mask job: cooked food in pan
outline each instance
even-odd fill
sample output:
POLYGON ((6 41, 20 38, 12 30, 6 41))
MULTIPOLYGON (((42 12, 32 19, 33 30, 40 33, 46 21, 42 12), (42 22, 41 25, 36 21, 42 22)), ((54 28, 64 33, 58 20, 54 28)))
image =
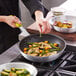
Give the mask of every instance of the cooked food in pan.
POLYGON ((65 22, 63 23, 59 21, 55 21, 54 24, 56 26, 63 28, 72 28, 72 22, 65 22))
POLYGON ((11 70, 5 69, 0 73, 0 76, 31 76, 29 72, 30 71, 25 70, 27 69, 14 68, 9 69, 11 70))
POLYGON ((26 47, 23 49, 24 53, 32 56, 38 56, 43 57, 53 55, 58 53, 56 52, 61 50, 60 49, 59 44, 55 43, 49 43, 49 41, 44 41, 42 42, 35 42, 27 43, 28 47, 26 47))

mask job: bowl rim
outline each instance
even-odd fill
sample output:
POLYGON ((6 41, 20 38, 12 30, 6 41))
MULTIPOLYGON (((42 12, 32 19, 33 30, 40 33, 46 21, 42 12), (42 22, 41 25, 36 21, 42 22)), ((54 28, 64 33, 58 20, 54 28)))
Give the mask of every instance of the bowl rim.
MULTIPOLYGON (((23 54, 30 57, 41 58, 41 59, 44 58, 50 57, 60 54, 58 53, 54 55, 51 55, 43 57, 37 56, 33 56, 26 54, 25 53, 21 51, 20 47, 19 46, 19 51, 23 57, 23 54)), ((63 49, 59 51, 63 51, 66 47, 66 41, 61 37, 57 35, 52 34, 48 34, 46 35, 51 35, 56 37, 60 39, 64 42, 65 45, 63 49)), ((38 34, 32 34, 32 35, 29 36, 37 35, 40 35, 38 34)), ((20 43, 17 45, 20 46, 21 40, 20 43)), ((26 37, 22 38, 25 39, 26 37)), ((29 37, 28 35, 27 38, 28 37, 29 37)))
MULTIPOLYGON (((13 65, 17 64, 26 65, 35 69, 35 73, 34 71, 33 76, 36 76, 38 72, 38 69, 33 65, 28 63, 22 62, 7 62, 9 63, 4 63, 0 65, 0 67, 5 66, 12 64, 13 65)), ((29 70, 29 72, 30 72, 30 71, 29 70)))

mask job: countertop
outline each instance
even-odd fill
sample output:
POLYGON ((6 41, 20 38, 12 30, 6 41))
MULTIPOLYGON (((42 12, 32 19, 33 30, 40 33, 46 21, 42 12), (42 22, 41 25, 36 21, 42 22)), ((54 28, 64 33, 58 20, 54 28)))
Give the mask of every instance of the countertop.
POLYGON ((0 55, 0 64, 8 63, 15 59, 16 57, 20 55, 19 49, 20 50, 18 45, 20 44, 18 43, 15 44, 3 53, 1 54, 0 55))

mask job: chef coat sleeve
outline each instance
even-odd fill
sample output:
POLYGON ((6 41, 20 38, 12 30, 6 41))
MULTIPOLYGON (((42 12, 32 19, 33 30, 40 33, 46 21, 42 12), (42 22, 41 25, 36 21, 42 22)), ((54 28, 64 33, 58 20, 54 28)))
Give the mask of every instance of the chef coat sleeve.
POLYGON ((40 0, 22 0, 22 1, 27 8, 28 8, 30 12, 32 17, 35 19, 35 15, 34 14, 36 10, 38 10, 42 11, 45 16, 44 8, 40 0))

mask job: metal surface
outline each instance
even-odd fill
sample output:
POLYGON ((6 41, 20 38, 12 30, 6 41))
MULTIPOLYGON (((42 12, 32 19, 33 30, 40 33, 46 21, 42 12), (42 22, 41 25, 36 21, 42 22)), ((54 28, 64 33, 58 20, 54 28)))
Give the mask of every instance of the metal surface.
POLYGON ((36 35, 31 35, 27 37, 25 37, 25 38, 21 40, 20 45, 19 43, 20 52, 25 58, 31 61, 38 62, 47 62, 52 61, 56 59, 60 56, 61 56, 63 52, 66 47, 66 44, 64 40, 60 37, 55 35, 49 34, 43 34, 41 38, 39 34, 34 34, 36 35), (58 43, 60 48, 61 48, 61 49, 57 54, 48 56, 46 57, 32 56, 28 55, 23 53, 23 49, 28 46, 27 45, 26 43, 29 42, 35 42, 46 41, 46 40, 50 42, 51 43, 58 43))
POLYGON ((12 63, 8 63, 0 65, 0 72, 4 69, 8 69, 9 71, 12 67, 19 68, 26 69, 30 72, 31 76, 36 76, 38 71, 37 70, 33 65, 25 63, 13 62, 12 63))
POLYGON ((26 28, 25 30, 23 26, 22 26, 20 27, 19 27, 21 31, 21 33, 19 35, 19 40, 21 40, 25 37, 31 35, 27 32, 26 28))

